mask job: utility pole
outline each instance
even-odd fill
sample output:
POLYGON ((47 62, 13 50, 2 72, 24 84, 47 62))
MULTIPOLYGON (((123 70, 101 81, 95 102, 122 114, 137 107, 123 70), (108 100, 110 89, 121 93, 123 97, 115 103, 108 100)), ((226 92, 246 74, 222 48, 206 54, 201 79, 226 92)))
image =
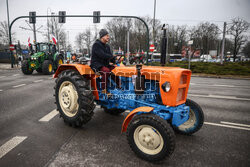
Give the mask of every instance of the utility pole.
POLYGON ((33 27, 34 38, 35 42, 37 42, 36 33, 36 27, 34 22, 33 27))
POLYGON ((224 53, 225 41, 226 27, 227 24, 228 23, 224 22, 223 33, 222 45, 221 54, 221 58, 220 63, 222 66, 223 62, 224 53))
POLYGON ((155 19, 156 5, 156 0, 154 0, 154 12, 153 25, 153 43, 155 46, 155 19))

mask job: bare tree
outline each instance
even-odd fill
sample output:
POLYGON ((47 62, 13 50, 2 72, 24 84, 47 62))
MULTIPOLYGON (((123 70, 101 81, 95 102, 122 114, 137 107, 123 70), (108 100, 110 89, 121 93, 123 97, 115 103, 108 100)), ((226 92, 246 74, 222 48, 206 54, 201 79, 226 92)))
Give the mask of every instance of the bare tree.
MULTIPOLYGON (((8 25, 6 21, 2 21, 1 23, 0 21, 0 44, 4 45, 8 45, 9 43, 9 32, 8 25)), ((15 34, 16 33, 12 32, 12 41, 15 41, 15 34)))
POLYGON ((68 45, 67 46, 67 51, 71 51, 70 52, 74 49, 72 49, 72 45, 70 44, 68 45))
POLYGON ((248 41, 246 45, 244 47, 242 51, 246 56, 246 57, 250 58, 250 41, 248 41))
POLYGON ((105 26, 108 31, 110 35, 110 44, 113 48, 118 49, 119 47, 123 50, 127 49, 126 48, 126 43, 127 33, 128 29, 130 33, 130 37, 132 37, 131 34, 132 31, 131 30, 132 24, 131 19, 115 18, 107 22, 105 26))
POLYGON ((234 45, 232 40, 225 38, 225 53, 229 53, 227 52, 233 53, 234 45))
MULTIPOLYGON (((120 47, 122 50, 126 50, 127 36, 127 31, 129 31, 130 41, 130 48, 129 48, 131 52, 135 52, 145 50, 143 51, 148 50, 147 41, 147 33, 145 25, 139 20, 135 19, 135 20, 130 19, 117 18, 110 20, 106 25, 106 27, 110 33, 111 38, 110 41, 111 46, 112 46, 117 49, 120 47)), ((156 19, 155 22, 155 38, 156 48, 160 48, 161 30, 161 26, 162 26, 160 21, 156 19)), ((151 44, 153 41, 153 37, 152 33, 153 29, 153 19, 148 16, 142 17, 142 18, 147 24, 149 29, 149 33, 150 37, 149 38, 151 44)))
POLYGON ((93 43, 98 37, 97 27, 95 26, 93 31, 92 32, 90 28, 88 28, 84 31, 80 33, 77 34, 75 44, 76 42, 77 47, 78 47, 80 52, 83 53, 84 53, 85 47, 87 51, 87 54, 91 54, 91 48, 93 43))
POLYGON ((180 54, 182 50, 182 46, 185 45, 187 39, 188 29, 187 31, 187 26, 183 25, 184 26, 169 26, 168 33, 168 53, 178 53, 180 54))
MULTIPOLYGON (((135 36, 140 50, 142 49, 147 50, 147 42, 146 44, 147 38, 147 33, 145 25, 139 20, 135 20, 134 23, 133 27, 134 29, 134 35, 132 36, 135 36)), ((161 29, 162 25, 160 20, 156 19, 155 20, 155 43, 156 50, 160 50, 161 33, 161 29)), ((153 44, 153 19, 148 16, 142 17, 142 19, 147 23, 149 30, 149 42, 153 44)))
POLYGON ((232 35, 234 39, 233 40, 233 57, 234 63, 236 58, 236 57, 243 44, 247 41, 247 37, 244 33, 248 30, 249 26, 249 23, 244 20, 240 18, 235 18, 233 19, 232 20, 232 24, 229 30, 230 35, 232 35))
POLYGON ((65 50, 66 47, 67 37, 65 30, 63 28, 63 24, 62 24, 58 22, 58 18, 54 17, 51 17, 48 21, 48 25, 46 26, 49 26, 49 33, 50 34, 46 33, 44 34, 47 40, 48 38, 48 34, 50 40, 52 35, 55 36, 58 41, 57 40, 57 45, 58 51, 61 47, 62 48, 65 50))
POLYGON ((59 47, 60 48, 62 48, 65 52, 67 49, 67 42, 66 38, 67 40, 67 35, 65 31, 62 29, 61 28, 61 32, 60 30, 57 40, 58 38, 58 43, 57 43, 59 47))
POLYGON ((203 50, 204 53, 209 54, 209 50, 216 50, 218 47, 218 40, 219 30, 218 26, 213 23, 206 22, 204 23, 200 23, 200 24, 196 26, 191 28, 190 33, 190 39, 193 39, 194 43, 193 46, 202 50, 203 50))
POLYGON ((83 40, 86 46, 88 54, 90 54, 90 50, 93 40, 92 34, 90 28, 89 28, 85 30, 82 35, 83 35, 83 40))
POLYGON ((83 53, 84 47, 83 37, 83 33, 79 33, 76 35, 76 39, 75 37, 76 41, 75 42, 77 46, 78 49, 79 47, 79 52, 82 53, 83 53))

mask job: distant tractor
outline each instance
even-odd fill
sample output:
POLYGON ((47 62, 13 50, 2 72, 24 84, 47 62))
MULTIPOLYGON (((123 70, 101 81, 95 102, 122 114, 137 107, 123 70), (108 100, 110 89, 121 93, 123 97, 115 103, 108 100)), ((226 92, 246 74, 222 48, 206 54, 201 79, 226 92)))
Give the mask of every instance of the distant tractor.
POLYGON ((59 66, 59 65, 63 64, 64 60, 64 56, 60 53, 59 54, 56 48, 56 45, 51 43, 36 43, 35 45, 35 49, 34 53, 31 54, 31 56, 22 62, 22 72, 27 75, 32 74, 34 70, 35 70, 40 73, 42 73, 46 75, 49 75, 56 71, 59 66))

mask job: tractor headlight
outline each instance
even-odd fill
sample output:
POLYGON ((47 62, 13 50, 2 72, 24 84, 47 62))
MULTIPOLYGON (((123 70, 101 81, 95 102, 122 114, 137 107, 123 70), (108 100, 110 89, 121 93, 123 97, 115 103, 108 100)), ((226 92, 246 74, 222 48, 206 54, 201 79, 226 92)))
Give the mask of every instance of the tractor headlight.
POLYGON ((162 88, 165 92, 169 92, 171 88, 171 86, 169 82, 165 82, 162 86, 162 88))
POLYGON ((38 58, 34 57, 34 61, 35 60, 38 58))

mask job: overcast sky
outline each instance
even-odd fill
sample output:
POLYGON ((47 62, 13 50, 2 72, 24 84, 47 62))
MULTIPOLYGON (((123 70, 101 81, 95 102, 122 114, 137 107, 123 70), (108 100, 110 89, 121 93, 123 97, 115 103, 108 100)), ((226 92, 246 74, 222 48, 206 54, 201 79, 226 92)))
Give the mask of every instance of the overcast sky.
MULTIPOLYGON (((179 25, 185 24, 191 26, 203 21, 208 21, 216 23, 220 27, 222 27, 224 21, 230 22, 230 19, 237 17, 241 17, 250 23, 250 0, 156 0, 156 18, 165 23, 179 25)), ((66 11, 67 14, 86 14, 88 15, 93 14, 93 11, 101 11, 101 14, 106 15, 124 15, 145 16, 147 15, 153 17, 153 12, 154 0, 9 0, 10 21, 19 16, 24 15, 28 15, 30 11, 36 11, 37 15, 46 15, 52 12, 58 13, 58 11, 66 11)), ((74 45, 75 38, 76 34, 88 27, 93 27, 92 18, 79 19, 71 19, 67 18, 67 22, 64 26, 69 35, 70 42, 74 45)), ((27 44, 27 40, 29 36, 33 39, 33 35, 32 32, 21 30, 18 26, 28 27, 23 19, 16 22, 12 30, 16 32, 16 37, 20 40, 22 44, 27 44)), ((0 0, 0 21, 3 21, 7 20, 6 0, 0 0)), ((37 26, 42 25, 41 31, 46 31, 46 19, 39 19, 37 26)), ((102 24, 98 24, 99 30, 108 19, 101 18, 102 24)), ((43 35, 38 35, 38 40, 40 41, 44 40, 43 35)))

